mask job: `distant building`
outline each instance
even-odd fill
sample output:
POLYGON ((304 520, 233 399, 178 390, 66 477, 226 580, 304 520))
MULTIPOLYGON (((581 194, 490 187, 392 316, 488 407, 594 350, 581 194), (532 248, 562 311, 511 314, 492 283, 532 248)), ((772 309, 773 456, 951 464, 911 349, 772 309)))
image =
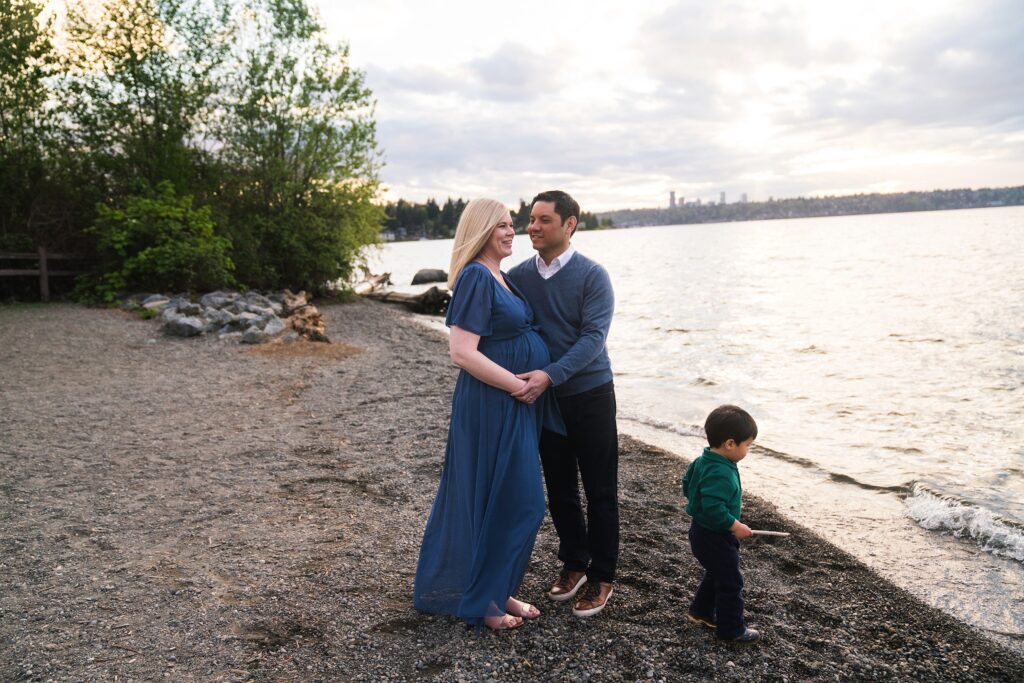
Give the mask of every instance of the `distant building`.
POLYGON ((675 208, 677 204, 676 203, 675 191, 670 191, 669 207, 671 208, 675 208))
POLYGON ((724 205, 726 202, 726 193, 727 192, 724 191, 720 192, 720 201, 719 203, 724 205))
POLYGON ((748 199, 747 198, 747 193, 742 193, 741 196, 741 203, 747 203, 748 199))

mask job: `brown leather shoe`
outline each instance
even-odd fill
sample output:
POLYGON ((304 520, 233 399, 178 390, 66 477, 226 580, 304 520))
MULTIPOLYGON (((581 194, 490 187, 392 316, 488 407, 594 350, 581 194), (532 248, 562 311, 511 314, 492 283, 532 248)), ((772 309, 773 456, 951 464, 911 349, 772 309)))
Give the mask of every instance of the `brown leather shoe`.
POLYGON ((584 586, 577 599, 573 609, 573 615, 580 617, 587 617, 595 615, 603 609, 607 603, 613 592, 613 583, 599 582, 597 583, 588 583, 584 586))
POLYGON ((585 572, 563 569, 549 591, 547 596, 552 600, 560 602, 566 601, 574 597, 582 586, 586 583, 587 579, 585 572))

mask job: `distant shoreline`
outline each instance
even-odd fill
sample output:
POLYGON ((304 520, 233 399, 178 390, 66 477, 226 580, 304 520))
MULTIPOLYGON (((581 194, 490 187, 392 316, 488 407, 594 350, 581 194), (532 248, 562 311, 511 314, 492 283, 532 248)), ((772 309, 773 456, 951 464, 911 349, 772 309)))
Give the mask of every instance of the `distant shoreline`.
POLYGON ((597 213, 600 218, 610 218, 616 227, 643 227, 666 225, 843 216, 1005 207, 1024 205, 1024 186, 977 190, 963 189, 883 194, 879 193, 805 198, 801 197, 755 202, 716 203, 710 204, 690 203, 668 208, 628 209, 597 213))
MULTIPOLYGON (((791 198, 758 202, 737 202, 729 204, 705 204, 689 203, 673 208, 620 209, 594 213, 600 220, 611 219, 612 226, 602 226, 599 230, 624 229, 670 225, 704 224, 871 215, 996 208, 1024 206, 1024 186, 1007 188, 970 190, 945 190, 884 194, 869 194, 814 198, 791 198)), ((385 240, 389 242, 419 241, 425 239, 452 239, 448 237, 423 237, 418 233, 406 237, 385 240)), ((411 234, 416 228, 409 228, 411 234)))

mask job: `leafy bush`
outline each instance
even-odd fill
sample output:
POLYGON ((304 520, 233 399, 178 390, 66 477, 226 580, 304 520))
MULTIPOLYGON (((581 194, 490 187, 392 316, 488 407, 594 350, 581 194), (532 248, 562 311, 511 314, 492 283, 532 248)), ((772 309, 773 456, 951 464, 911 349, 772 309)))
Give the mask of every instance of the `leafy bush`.
POLYGON ((259 205, 237 204, 228 221, 236 247, 233 252, 238 276, 247 286, 263 290, 300 289, 322 294, 329 290, 334 282, 347 280, 364 260, 364 246, 377 241, 382 212, 365 194, 372 192, 373 188, 322 187, 302 195, 282 196, 271 211, 258 212, 259 205))
POLYGON ((193 208, 192 196, 177 197, 172 183, 166 181, 159 184, 152 196, 128 196, 122 209, 101 205, 97 207, 98 217, 88 231, 98 238, 97 249, 100 259, 99 268, 80 282, 79 292, 85 299, 110 303, 127 291, 187 292, 208 291, 234 284, 234 265, 229 255, 231 244, 227 238, 216 235, 208 207, 193 208))

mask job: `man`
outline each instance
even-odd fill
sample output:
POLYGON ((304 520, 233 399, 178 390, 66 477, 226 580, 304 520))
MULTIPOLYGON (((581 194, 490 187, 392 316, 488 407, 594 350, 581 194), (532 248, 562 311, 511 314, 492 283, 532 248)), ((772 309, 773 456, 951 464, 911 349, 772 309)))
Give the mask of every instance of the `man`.
POLYGON ((615 395, 606 341, 615 304, 610 279, 603 267, 573 249, 570 241, 579 220, 579 204, 563 191, 546 191, 534 197, 527 231, 537 255, 511 269, 508 275, 529 301, 553 360, 549 366, 519 376, 528 382, 512 396, 530 404, 552 386, 566 427, 566 437, 544 430, 539 445, 551 516, 560 540, 559 557, 564 566, 547 595, 556 602, 575 598, 573 614, 584 617, 600 613, 613 593, 619 541, 617 486, 618 457, 615 395), (584 517, 578 483, 581 477, 588 508, 584 517))

